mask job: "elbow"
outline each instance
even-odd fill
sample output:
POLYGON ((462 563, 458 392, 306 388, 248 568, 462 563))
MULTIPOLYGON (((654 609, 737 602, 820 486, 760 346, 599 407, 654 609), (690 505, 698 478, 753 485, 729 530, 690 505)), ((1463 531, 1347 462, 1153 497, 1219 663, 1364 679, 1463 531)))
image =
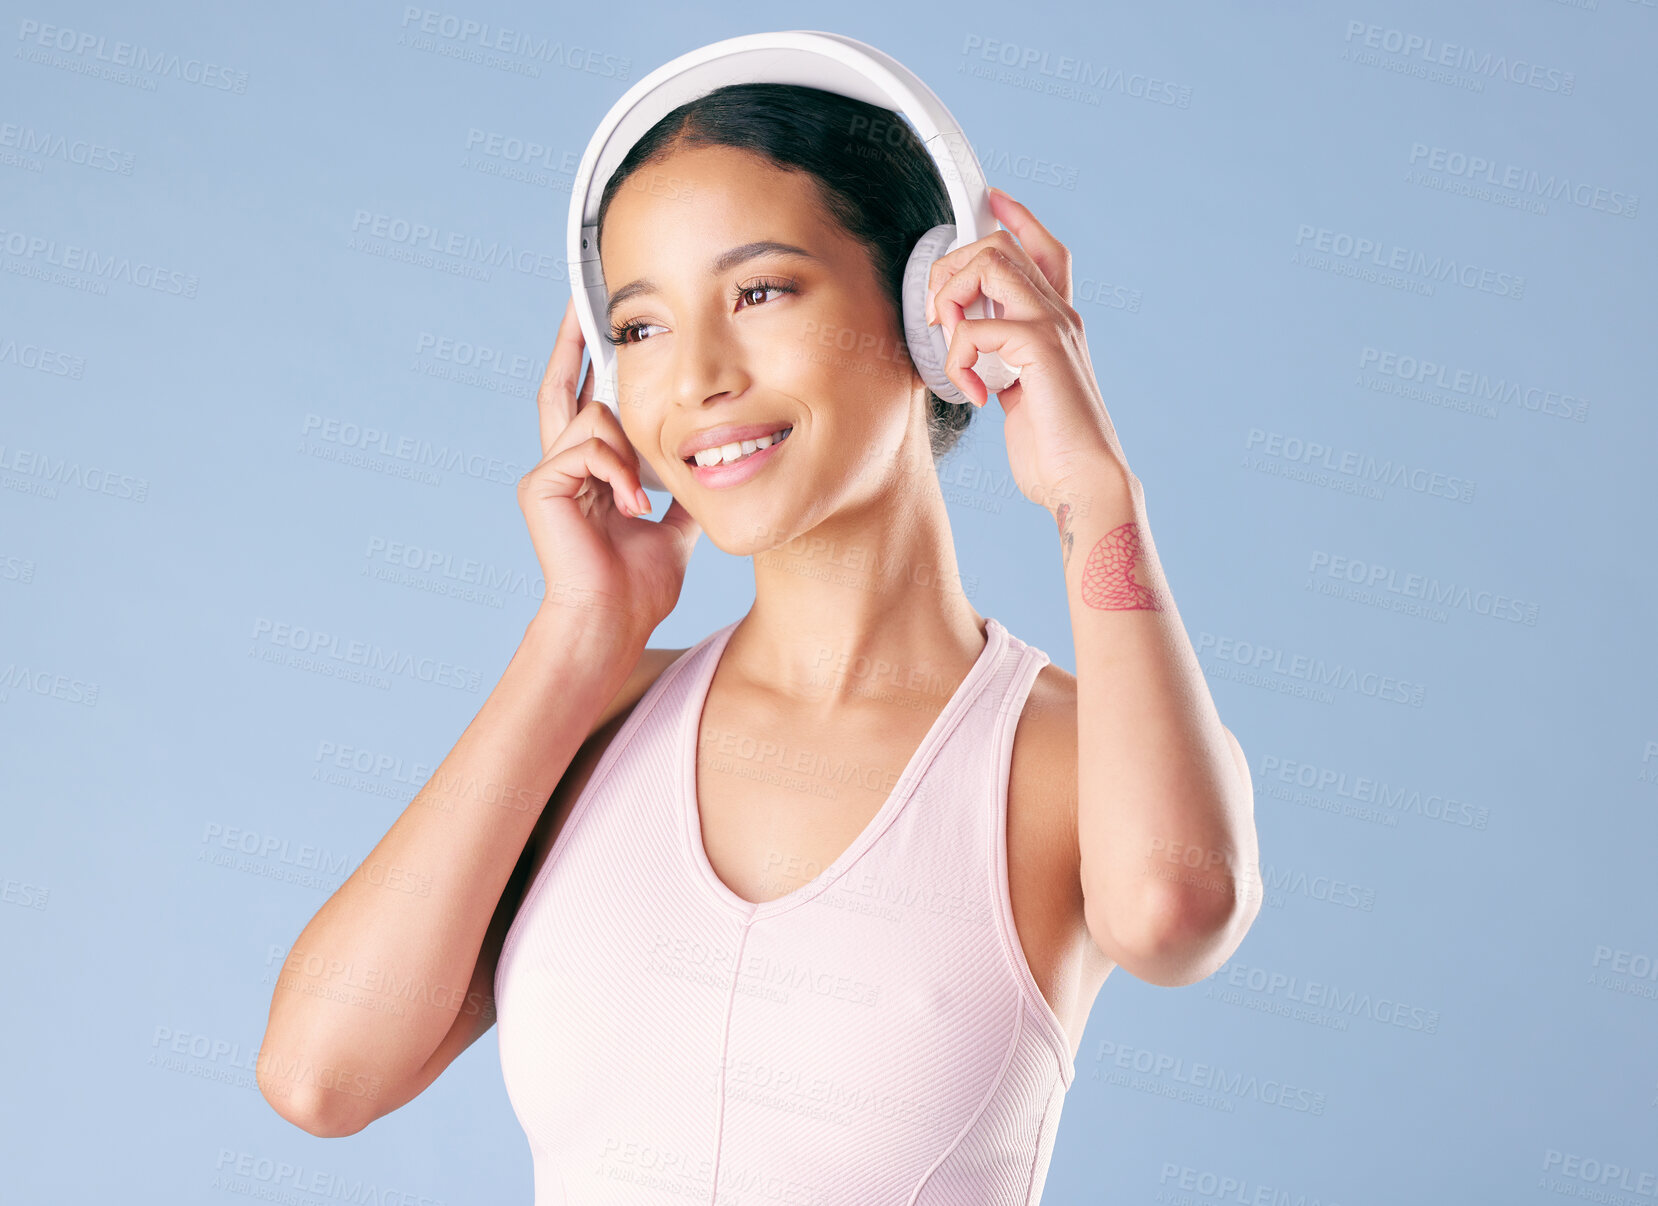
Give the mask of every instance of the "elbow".
MULTIPOLYGON (((377 1115, 362 1108, 361 1104, 341 1092, 314 1084, 297 1084, 292 1080, 265 1071, 267 1057, 262 1056, 256 1082, 262 1095, 274 1111, 285 1120, 313 1136, 331 1138, 350 1136, 363 1130, 377 1115)), ((273 1068, 280 1061, 272 1061, 273 1068)))
MULTIPOLYGON (((1236 891, 1222 894, 1210 890, 1197 894, 1170 892, 1140 912, 1139 923, 1116 937, 1112 944, 1120 954, 1115 960, 1136 978, 1160 987, 1183 987, 1202 981, 1216 972, 1237 950, 1260 908, 1259 894, 1236 891)), ((1100 933, 1091 919, 1090 929, 1100 933)))

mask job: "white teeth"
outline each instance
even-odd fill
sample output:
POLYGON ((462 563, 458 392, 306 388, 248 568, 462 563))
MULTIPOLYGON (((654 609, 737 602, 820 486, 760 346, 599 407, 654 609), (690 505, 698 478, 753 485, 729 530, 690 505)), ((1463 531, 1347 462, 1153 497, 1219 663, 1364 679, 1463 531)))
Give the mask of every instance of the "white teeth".
POLYGON ((753 439, 738 441, 698 451, 694 456, 695 463, 700 466, 709 466, 733 462, 780 441, 793 428, 785 427, 771 434, 753 439))

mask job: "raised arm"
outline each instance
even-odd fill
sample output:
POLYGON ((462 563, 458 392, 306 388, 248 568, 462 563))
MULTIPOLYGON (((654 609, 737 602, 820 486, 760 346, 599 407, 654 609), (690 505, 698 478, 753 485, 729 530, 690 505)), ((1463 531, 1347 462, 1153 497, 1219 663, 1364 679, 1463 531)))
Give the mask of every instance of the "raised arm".
POLYGON ((350 1134, 420 1093, 493 1019, 492 970, 522 887, 526 847, 557 785, 585 740, 611 718, 637 672, 647 638, 675 606, 700 526, 677 500, 654 522, 639 481, 639 457, 612 409, 594 402, 591 371, 577 388, 584 346, 572 303, 567 308, 537 397, 542 458, 518 483, 518 496, 546 585, 542 604, 502 677, 453 749, 374 849, 299 934, 278 980, 255 1074, 262 1093, 279 1114, 315 1135, 350 1134))
POLYGON ((497 685, 446 758, 371 852, 309 922, 293 944, 276 985, 256 1071, 261 1092, 280 1115, 314 1135, 351 1134, 418 1094, 493 1021, 492 967, 521 892, 529 840, 555 787, 587 737, 608 720, 641 659, 637 637, 572 608, 539 612, 497 685))

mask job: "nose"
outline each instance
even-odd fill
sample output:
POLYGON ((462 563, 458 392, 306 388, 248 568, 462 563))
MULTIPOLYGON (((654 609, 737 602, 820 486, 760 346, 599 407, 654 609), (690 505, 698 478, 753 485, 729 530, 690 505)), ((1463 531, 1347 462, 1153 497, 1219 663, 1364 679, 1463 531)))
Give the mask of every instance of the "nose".
POLYGON ((663 356, 639 357, 652 365, 641 373, 637 362, 618 383, 620 398, 632 404, 622 408, 624 432, 645 461, 644 448, 658 449, 669 465, 678 460, 676 444, 695 428, 710 424, 702 413, 707 405, 722 398, 741 396, 752 384, 746 353, 735 334, 717 312, 707 315, 692 314, 675 320, 672 346, 663 356))
POLYGON ((667 400, 675 406, 694 411, 700 410, 708 403, 721 397, 741 395, 751 383, 745 351, 731 326, 718 315, 695 315, 680 323, 673 346, 665 383, 667 400))

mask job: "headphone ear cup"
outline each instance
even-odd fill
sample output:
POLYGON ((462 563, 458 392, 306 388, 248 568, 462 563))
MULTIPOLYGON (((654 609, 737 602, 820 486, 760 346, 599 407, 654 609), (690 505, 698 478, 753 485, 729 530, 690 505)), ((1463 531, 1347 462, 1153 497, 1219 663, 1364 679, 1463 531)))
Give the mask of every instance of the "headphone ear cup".
MULTIPOLYGON (((950 223, 932 227, 918 240, 907 261, 902 287, 905 338, 912 359, 929 388, 943 401, 970 406, 972 400, 952 382, 942 369, 949 350, 942 324, 928 325, 925 318, 927 285, 931 267, 948 250, 956 235, 956 227, 950 223)), ((1009 365, 994 351, 981 351, 972 367, 989 392, 999 392, 1020 379, 1020 369, 1009 365)), ((985 316, 1001 317, 1001 307, 993 302, 984 306, 985 316)), ((977 317, 980 303, 976 301, 966 308, 969 316, 977 317)))
POLYGON ((949 349, 941 325, 928 325, 926 318, 926 297, 929 273, 932 266, 947 250, 957 235, 954 224, 940 224, 925 232, 910 251, 902 282, 903 322, 906 342, 911 358, 925 383, 943 401, 965 405, 971 402, 942 370, 949 349))

